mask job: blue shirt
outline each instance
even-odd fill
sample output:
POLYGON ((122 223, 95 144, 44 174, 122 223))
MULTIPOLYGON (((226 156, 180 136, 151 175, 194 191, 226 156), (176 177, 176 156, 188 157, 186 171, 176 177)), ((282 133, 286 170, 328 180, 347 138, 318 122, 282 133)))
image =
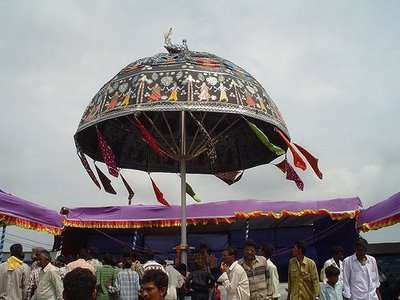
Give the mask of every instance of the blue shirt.
POLYGON ((336 283, 334 287, 333 287, 327 283, 321 285, 320 295, 319 299, 322 300, 343 300, 342 292, 343 288, 342 284, 339 282, 337 283, 336 283))

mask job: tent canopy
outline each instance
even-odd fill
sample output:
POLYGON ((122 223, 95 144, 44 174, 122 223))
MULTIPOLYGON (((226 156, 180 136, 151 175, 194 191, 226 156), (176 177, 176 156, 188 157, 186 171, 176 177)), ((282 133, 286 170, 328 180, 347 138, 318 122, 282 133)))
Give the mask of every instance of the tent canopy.
MULTIPOLYGON (((354 218, 358 213, 361 207, 361 200, 358 197, 354 198, 342 198, 329 200, 299 201, 282 201, 256 200, 252 199, 244 200, 234 200, 222 201, 200 204, 192 204, 187 206, 187 224, 196 224, 219 223, 223 222, 232 223, 239 219, 244 219, 260 217, 270 217, 275 220, 301 216, 320 217, 330 216, 333 219, 354 218)), ((84 207, 65 209, 66 217, 64 221, 64 226, 68 227, 87 228, 132 228, 155 227, 169 227, 180 226, 180 213, 181 207, 177 205, 169 207, 163 206, 141 205, 135 206, 84 207)))
POLYGON ((373 205, 366 209, 361 211, 358 217, 357 224, 357 229, 361 231, 366 232, 370 230, 376 230, 388 226, 393 225, 400 222, 400 192, 385 200, 373 205))
POLYGON ((27 229, 47 232, 56 235, 61 234, 63 226, 63 216, 58 213, 58 212, 17 197, 0 191, 0 223, 3 223, 7 225, 15 225, 27 229))

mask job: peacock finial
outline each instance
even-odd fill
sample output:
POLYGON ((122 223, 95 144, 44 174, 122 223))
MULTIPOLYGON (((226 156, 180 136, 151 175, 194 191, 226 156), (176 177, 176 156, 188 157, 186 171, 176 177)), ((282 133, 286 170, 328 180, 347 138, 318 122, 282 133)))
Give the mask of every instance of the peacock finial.
POLYGON ((164 40, 165 44, 164 46, 168 51, 170 53, 177 53, 188 50, 187 41, 188 40, 184 39, 182 41, 182 45, 176 44, 172 44, 171 40, 172 32, 172 27, 171 27, 168 32, 164 34, 164 40))

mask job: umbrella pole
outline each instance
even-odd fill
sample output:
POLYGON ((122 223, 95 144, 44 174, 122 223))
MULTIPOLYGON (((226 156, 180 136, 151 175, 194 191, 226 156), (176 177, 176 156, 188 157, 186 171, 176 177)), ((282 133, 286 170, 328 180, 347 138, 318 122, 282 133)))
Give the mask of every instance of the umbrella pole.
POLYGON ((180 160, 181 194, 181 263, 185 263, 187 266, 187 245, 186 210, 186 162, 185 158, 186 154, 186 132, 185 115, 185 111, 181 111, 180 120, 180 131, 181 135, 180 146, 180 160))

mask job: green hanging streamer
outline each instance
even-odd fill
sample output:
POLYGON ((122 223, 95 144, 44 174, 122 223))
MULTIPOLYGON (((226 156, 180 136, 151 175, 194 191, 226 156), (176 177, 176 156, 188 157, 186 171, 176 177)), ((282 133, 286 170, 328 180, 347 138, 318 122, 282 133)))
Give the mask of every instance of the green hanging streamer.
POLYGON ((285 154, 285 151, 279 147, 271 143, 266 135, 254 124, 246 119, 245 120, 249 126, 263 144, 272 152, 279 156, 285 154))
POLYGON ((191 186, 187 183, 186 184, 186 193, 190 196, 197 202, 201 202, 201 200, 194 191, 191 186))

